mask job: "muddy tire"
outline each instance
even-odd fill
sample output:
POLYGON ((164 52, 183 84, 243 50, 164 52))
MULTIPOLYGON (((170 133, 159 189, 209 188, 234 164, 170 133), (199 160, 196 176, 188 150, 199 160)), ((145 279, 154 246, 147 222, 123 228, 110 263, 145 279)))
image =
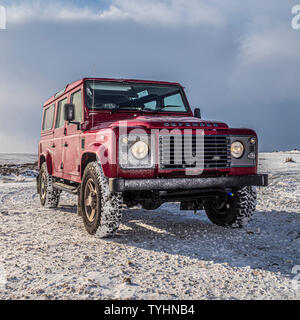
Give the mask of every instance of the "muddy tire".
POLYGON ((251 219, 256 209, 257 197, 256 189, 253 187, 243 187, 234 191, 234 196, 229 196, 221 201, 209 200, 205 201, 204 206, 206 213, 208 217, 214 224, 225 227, 232 228, 240 228, 246 225, 251 219))
POLYGON ((46 163, 44 162, 41 167, 40 171, 38 188, 39 188, 40 201, 42 206, 49 208, 54 208, 58 207, 60 196, 61 191, 53 187, 53 179, 51 175, 48 172, 46 163))
POLYGON ((110 193, 108 180, 104 175, 101 166, 96 162, 90 162, 87 166, 84 172, 80 193, 80 209, 85 227, 89 234, 94 235, 97 233, 101 238, 109 237, 115 234, 121 224, 123 203, 122 195, 118 193, 110 193))

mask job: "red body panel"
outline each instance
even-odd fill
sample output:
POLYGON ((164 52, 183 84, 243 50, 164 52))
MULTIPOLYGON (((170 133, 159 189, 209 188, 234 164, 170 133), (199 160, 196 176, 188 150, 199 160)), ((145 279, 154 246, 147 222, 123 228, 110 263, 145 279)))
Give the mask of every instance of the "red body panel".
MULTIPOLYGON (((248 129, 230 129, 225 123, 212 121, 204 121, 194 117, 190 107, 188 112, 182 113, 177 113, 165 112, 157 114, 150 112, 142 115, 137 111, 120 111, 113 113, 106 111, 101 111, 89 112, 84 102, 84 95, 82 95, 83 103, 83 117, 82 130, 78 130, 77 125, 65 123, 63 128, 55 129, 55 120, 52 129, 46 132, 42 131, 39 147, 39 166, 43 161, 47 161, 48 170, 53 176, 74 182, 81 183, 81 180, 85 161, 91 156, 96 156, 100 159, 103 154, 108 158, 108 163, 102 164, 105 176, 112 178, 120 177, 125 178, 145 178, 166 177, 178 177, 183 176, 185 170, 160 170, 157 164, 154 169, 132 170, 123 170, 118 165, 118 147, 119 129, 126 124, 130 128, 140 127, 150 132, 152 130, 166 129, 165 124, 174 122, 182 124, 178 129, 192 129, 193 124, 200 123, 206 124, 203 128, 205 135, 243 135, 256 136, 255 131, 248 129), (217 128, 213 128, 214 123, 218 125, 217 128), (185 126, 188 122, 189 126, 185 126)), ((56 115, 58 102, 67 97, 69 104, 71 94, 80 89, 84 90, 84 81, 93 79, 87 78, 75 82, 67 86, 63 94, 55 99, 55 95, 45 103, 44 108, 54 103, 56 107, 56 115)), ((215 170, 205 170, 203 175, 251 175, 257 173, 257 166, 254 167, 221 169, 215 170)), ((137 83, 166 84, 181 86, 177 83, 135 80, 103 79, 98 78, 94 80, 113 81, 119 82, 123 81, 137 83)))

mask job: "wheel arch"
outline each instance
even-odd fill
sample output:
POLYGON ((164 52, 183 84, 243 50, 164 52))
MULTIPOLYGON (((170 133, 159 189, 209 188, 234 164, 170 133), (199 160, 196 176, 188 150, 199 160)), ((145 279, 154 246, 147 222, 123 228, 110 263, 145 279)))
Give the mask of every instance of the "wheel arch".
POLYGON ((50 154, 49 153, 46 155, 42 154, 41 156, 40 154, 39 163, 39 168, 40 170, 42 165, 45 161, 46 163, 48 172, 51 176, 53 174, 52 165, 52 158, 50 154))
POLYGON ((87 152, 83 154, 81 158, 81 179, 82 179, 85 169, 89 163, 97 161, 97 157, 96 153, 91 152, 87 152))

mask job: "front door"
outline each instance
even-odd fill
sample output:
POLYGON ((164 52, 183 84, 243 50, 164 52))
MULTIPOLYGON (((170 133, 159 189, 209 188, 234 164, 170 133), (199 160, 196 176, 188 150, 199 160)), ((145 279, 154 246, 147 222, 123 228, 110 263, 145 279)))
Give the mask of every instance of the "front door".
MULTIPOLYGON (((75 178, 79 176, 80 172, 81 158, 80 160, 80 137, 81 131, 79 127, 75 124, 69 123, 71 124, 66 124, 66 133, 63 140, 64 156, 64 178, 69 180, 73 180, 75 178)), ((70 103, 75 104, 75 118, 74 122, 81 123, 83 118, 83 110, 82 91, 78 90, 71 94, 70 99, 70 103)))

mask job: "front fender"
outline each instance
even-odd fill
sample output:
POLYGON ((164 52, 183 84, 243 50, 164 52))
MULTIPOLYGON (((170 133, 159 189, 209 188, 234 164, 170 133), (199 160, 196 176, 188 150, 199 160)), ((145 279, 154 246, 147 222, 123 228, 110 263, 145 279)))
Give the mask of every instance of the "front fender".
POLYGON ((52 157, 50 153, 48 153, 46 157, 46 160, 47 170, 50 175, 54 174, 53 173, 53 166, 52 157))

